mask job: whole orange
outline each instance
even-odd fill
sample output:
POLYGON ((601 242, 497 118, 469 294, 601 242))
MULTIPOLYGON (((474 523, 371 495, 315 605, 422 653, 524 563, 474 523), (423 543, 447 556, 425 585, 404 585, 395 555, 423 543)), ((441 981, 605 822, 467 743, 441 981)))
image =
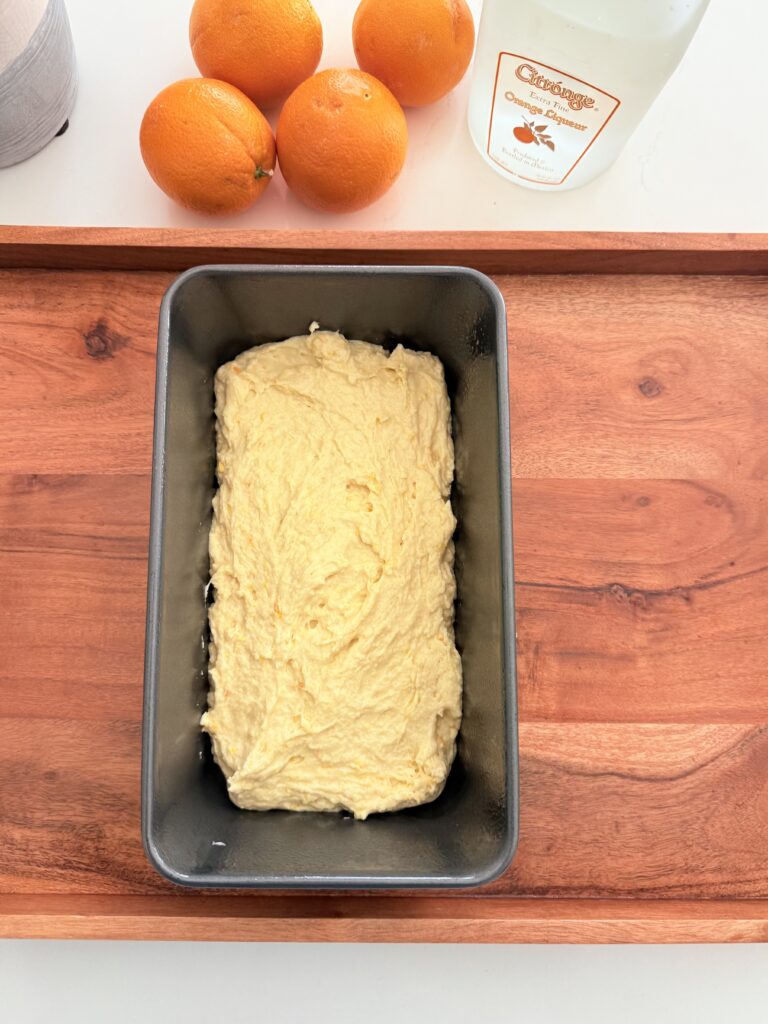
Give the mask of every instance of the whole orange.
POLYGON ((227 83, 205 78, 181 80, 167 87, 151 102, 143 118, 140 131, 141 153, 150 175, 166 194, 184 206, 205 213, 233 213, 247 208, 258 199, 270 182, 275 164, 275 145, 270 125, 255 105, 240 91, 227 83))
POLYGON ((402 169, 407 149, 407 127, 404 113, 392 93, 378 80, 358 69, 322 71, 301 84, 286 101, 280 116, 276 133, 279 164, 288 185, 305 203, 318 209, 341 212, 355 211, 372 203, 388 190, 402 169))
POLYGON ((437 101, 455 87, 465 74, 473 53, 475 34, 472 14, 464 0, 362 0, 357 9, 353 23, 353 45, 358 65, 381 80, 404 106, 421 106, 437 101))
POLYGON ((322 53, 323 37, 321 22, 309 0, 196 0, 190 16, 189 33, 194 60, 203 75, 223 80, 235 85, 263 109, 275 105, 315 71, 322 53))

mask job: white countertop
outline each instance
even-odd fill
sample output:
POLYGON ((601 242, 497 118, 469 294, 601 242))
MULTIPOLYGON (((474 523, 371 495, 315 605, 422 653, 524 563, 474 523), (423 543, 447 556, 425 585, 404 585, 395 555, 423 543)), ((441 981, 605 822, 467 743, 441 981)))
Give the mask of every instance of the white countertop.
POLYGON ((0 944, 0 988, 6 1024, 293 1024, 764 1024, 768 1002, 768 946, 426 946, 163 943, 26 941, 0 944))
MULTIPOLYGON (((467 79, 445 101, 409 113, 410 147, 406 167, 394 188, 379 202, 357 214, 332 216, 307 209, 291 196, 278 175, 259 204, 237 217, 208 218, 180 209, 158 190, 142 166, 137 135, 145 106, 160 89, 176 79, 197 74, 187 40, 187 19, 192 0, 136 0, 96 4, 95 0, 68 0, 80 70, 80 92, 69 130, 30 161, 0 172, 0 223, 105 226, 301 228, 400 229, 767 231, 768 134, 762 97, 765 41, 768 36, 768 5, 754 0, 714 0, 686 56, 615 165, 603 176, 581 189, 553 194, 524 190, 501 178, 481 160, 470 142, 465 122, 467 79)), ((354 65, 350 29, 355 0, 314 0, 326 31, 322 67, 354 65)), ((481 0, 468 0, 477 13, 481 0)))
MULTIPOLYGON (((690 51, 613 169, 582 190, 552 195, 521 190, 494 174, 472 149, 464 123, 466 84, 440 105, 409 114, 411 146, 406 169, 394 190, 375 206, 348 217, 319 215, 301 206, 277 179, 262 202, 237 219, 206 219, 177 208, 156 189, 141 164, 137 136, 142 113, 152 96, 170 81, 196 73, 185 37, 190 0, 68 0, 79 61, 81 90, 68 132, 27 163, 0 172, 0 222, 11 224, 180 227, 197 225, 266 228, 768 231, 766 115, 762 97, 768 6, 755 0, 714 0, 690 51)), ((762 1024, 768 1002, 768 951, 760 947, 329 947, 5 941, 0 944, 0 989, 6 1018, 16 1024, 114 1022, 253 1022, 338 1024, 392 1022, 505 1024, 509 1021, 630 1024, 719 1024, 726 1020, 762 1024)), ((349 30, 355 0, 314 0, 327 32, 323 67, 353 61, 349 30)))

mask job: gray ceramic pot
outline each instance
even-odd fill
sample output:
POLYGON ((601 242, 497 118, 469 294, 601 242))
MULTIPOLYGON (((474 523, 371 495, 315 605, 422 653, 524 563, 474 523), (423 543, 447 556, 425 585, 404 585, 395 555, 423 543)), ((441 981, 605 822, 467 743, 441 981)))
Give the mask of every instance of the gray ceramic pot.
POLYGON ((73 108, 76 90, 76 73, 73 41, 63 0, 0 0, 0 168, 20 162, 35 154, 56 136, 66 124, 73 108))

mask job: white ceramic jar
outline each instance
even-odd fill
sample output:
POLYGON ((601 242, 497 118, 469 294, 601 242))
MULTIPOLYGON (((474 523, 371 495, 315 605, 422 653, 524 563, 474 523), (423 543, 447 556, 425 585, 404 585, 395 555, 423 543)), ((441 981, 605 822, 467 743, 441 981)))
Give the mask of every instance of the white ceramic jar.
POLYGON ((73 108, 76 90, 76 72, 73 41, 63 0, 0 0, 0 168, 25 160, 41 149, 57 135, 66 124, 73 108))

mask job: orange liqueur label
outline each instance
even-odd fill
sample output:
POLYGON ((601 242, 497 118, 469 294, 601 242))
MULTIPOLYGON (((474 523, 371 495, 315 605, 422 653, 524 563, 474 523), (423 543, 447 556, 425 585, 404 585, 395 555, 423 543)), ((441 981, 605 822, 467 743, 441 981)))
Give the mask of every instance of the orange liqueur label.
POLYGON ((498 61, 488 134, 487 153, 492 160, 511 174, 528 181, 549 185, 562 184, 600 134, 620 105, 618 98, 592 85, 532 59, 501 51, 498 61))

